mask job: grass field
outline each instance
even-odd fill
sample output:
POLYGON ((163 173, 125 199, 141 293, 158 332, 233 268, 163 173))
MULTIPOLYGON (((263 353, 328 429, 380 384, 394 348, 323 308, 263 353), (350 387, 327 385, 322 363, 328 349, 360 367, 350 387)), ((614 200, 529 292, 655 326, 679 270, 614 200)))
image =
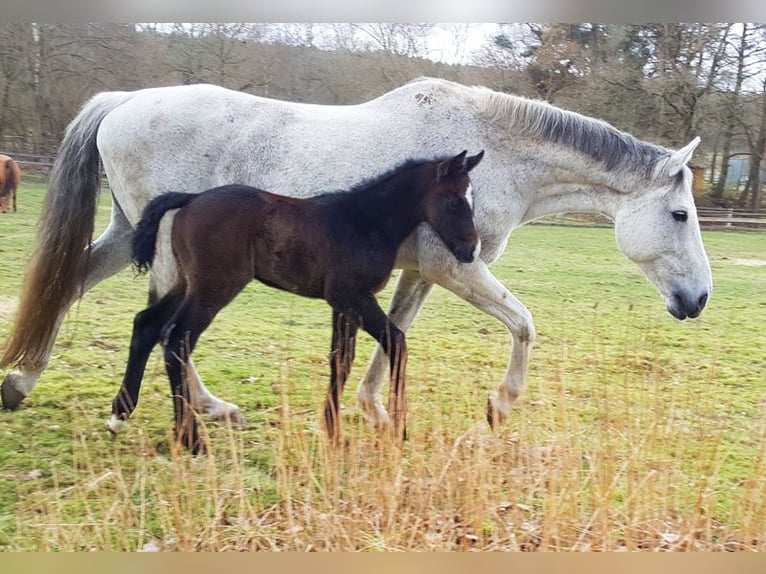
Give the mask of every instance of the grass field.
MULTIPOLYGON (((128 269, 97 286, 71 312, 56 345, 50 367, 20 411, 0 413, 0 550, 410 550, 766 550, 766 234, 708 232, 703 235, 715 276, 713 298, 699 320, 681 323, 668 315, 658 294, 614 245, 612 230, 535 226, 517 230, 495 272, 534 314, 539 337, 531 358, 529 386, 503 429, 493 435, 484 422, 487 393, 501 381, 511 340, 501 325, 444 290, 437 288, 409 334, 409 440, 400 448, 375 435, 355 410, 354 393, 373 346, 368 337, 360 337, 352 379, 345 395, 345 446, 329 450, 318 422, 326 384, 331 315, 325 304, 254 285, 229 306, 202 337, 194 358, 207 386, 219 396, 237 403, 249 420, 245 429, 206 421, 213 454, 195 458, 169 449, 172 409, 159 352, 150 359, 140 404, 125 432, 114 440, 103 429, 125 365, 132 318, 145 302, 146 280, 128 269)), ((27 184, 19 193, 20 212, 0 216, 0 339, 6 340, 44 190, 27 184)), ((106 225, 110 202, 105 194, 99 207, 98 230, 106 225)))

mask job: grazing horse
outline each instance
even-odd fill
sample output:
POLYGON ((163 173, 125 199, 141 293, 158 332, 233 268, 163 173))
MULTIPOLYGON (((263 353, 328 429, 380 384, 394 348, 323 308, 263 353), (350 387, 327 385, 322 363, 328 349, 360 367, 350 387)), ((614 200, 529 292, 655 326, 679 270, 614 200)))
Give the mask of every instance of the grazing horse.
POLYGON ((17 210, 17 189, 20 179, 20 169, 17 163, 9 156, 0 154, 0 211, 7 214, 9 206, 9 196, 12 200, 12 208, 15 213, 17 210))
MULTIPOLYGON (((488 154, 474 177, 474 221, 483 244, 480 257, 471 264, 459 264, 429 226, 422 225, 400 246, 395 266, 402 269, 391 301, 390 318, 405 333, 437 283, 506 325, 512 339, 510 359, 502 384, 488 397, 487 416, 492 426, 502 421, 525 386, 530 349, 536 334, 530 311, 492 273, 489 266, 501 256, 514 229, 539 217, 567 211, 602 212, 613 219, 618 248, 642 270, 664 298, 669 313, 679 319, 698 317, 712 291, 712 279, 691 192, 692 174, 686 164, 699 142, 697 138, 677 151, 635 139, 604 122, 536 101, 444 80, 424 78, 357 105, 332 106, 301 104, 259 97, 205 84, 97 94, 91 99, 69 125, 53 169, 34 254, 22 289, 15 325, 0 362, 0 367, 14 365, 0 388, 4 406, 15 409, 32 390, 49 361, 54 341, 69 306, 84 292, 131 263, 131 238, 144 206, 156 195, 179 189, 201 190, 227 183, 244 183, 285 195, 306 195, 317 189, 345 189, 369 173, 380 173, 401 158, 445 155, 455 151, 455 139, 470 149, 485 149, 488 154), (111 222, 101 236, 91 245, 101 159, 113 196, 111 222)), ((374 425, 389 420, 379 394, 386 378, 387 358, 378 345, 357 393, 358 404, 374 425)), ((190 361, 187 369, 195 408, 215 417, 235 415, 238 408, 207 391, 190 361)), ((175 269, 167 235, 160 234, 158 258, 150 273, 150 296, 163 296, 174 282, 175 269)))
POLYGON ((161 339, 174 403, 176 439, 196 453, 200 447, 195 418, 187 409, 191 399, 183 375, 184 363, 191 355, 199 337, 216 315, 254 278, 267 285, 307 297, 324 299, 333 309, 329 391, 324 414, 327 433, 336 440, 340 435, 339 400, 353 361, 356 331, 361 327, 377 341, 388 355, 391 381, 389 407, 395 433, 403 436, 406 412, 405 375, 407 354, 404 334, 388 318, 373 296, 387 284, 400 245, 420 223, 427 222, 459 263, 472 263, 478 254, 480 243, 473 223, 472 192, 468 174, 481 160, 483 152, 469 158, 465 151, 453 158, 430 161, 411 161, 348 192, 325 194, 306 199, 284 197, 244 185, 228 185, 200 193, 167 193, 156 198, 146 206, 133 239, 133 257, 139 269, 146 270, 154 259, 159 225, 166 211, 179 208, 172 225, 171 243, 179 277, 166 295, 135 317, 127 368, 121 389, 116 396, 107 428, 116 434, 137 406, 141 381, 149 354, 161 339))

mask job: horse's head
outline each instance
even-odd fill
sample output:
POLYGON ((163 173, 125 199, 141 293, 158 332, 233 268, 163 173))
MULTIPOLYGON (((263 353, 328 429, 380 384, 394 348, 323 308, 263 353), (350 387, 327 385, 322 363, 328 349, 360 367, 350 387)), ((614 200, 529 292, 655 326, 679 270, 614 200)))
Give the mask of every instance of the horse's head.
POLYGON ((615 230, 618 246, 625 255, 637 264, 666 299, 668 311, 678 319, 695 318, 700 314, 712 292, 712 278, 709 263, 703 245, 692 192, 692 174, 686 164, 700 140, 696 138, 684 148, 673 152, 657 161, 651 175, 651 189, 627 198, 616 214, 615 221, 615 230))
POLYGON ((475 228, 473 218, 473 191, 468 173, 481 161, 484 154, 483 150, 474 156, 467 157, 467 150, 450 159, 442 161, 436 164, 431 187, 426 195, 424 208, 426 221, 430 224, 450 250, 460 262, 467 263, 474 261, 478 257, 481 243, 475 228))

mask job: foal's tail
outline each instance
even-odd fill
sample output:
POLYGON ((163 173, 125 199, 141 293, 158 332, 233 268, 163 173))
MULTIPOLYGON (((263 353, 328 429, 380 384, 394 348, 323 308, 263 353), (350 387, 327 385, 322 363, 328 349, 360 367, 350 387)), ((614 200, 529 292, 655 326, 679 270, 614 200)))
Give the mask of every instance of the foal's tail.
POLYGON ((14 327, 0 361, 0 368, 13 364, 21 367, 40 368, 47 360, 48 352, 57 331, 60 315, 82 292, 87 269, 99 190, 99 155, 96 140, 100 124, 109 113, 133 96, 129 92, 110 92, 95 95, 68 126, 50 174, 48 191, 38 226, 37 244, 29 264, 21 293, 14 327))
POLYGON ((132 254, 134 262, 140 272, 147 271, 154 259, 156 250, 156 241, 160 223, 165 213, 170 210, 180 208, 191 202, 199 194, 175 192, 161 194, 155 198, 145 207, 140 221, 137 226, 133 239, 132 254))

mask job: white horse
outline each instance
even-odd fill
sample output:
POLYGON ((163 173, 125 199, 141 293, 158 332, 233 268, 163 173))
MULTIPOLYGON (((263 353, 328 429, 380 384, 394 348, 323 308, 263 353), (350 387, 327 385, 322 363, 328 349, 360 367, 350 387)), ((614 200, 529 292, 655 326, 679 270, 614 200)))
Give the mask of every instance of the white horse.
MULTIPOLYGON (((502 255, 512 230, 539 217, 567 211, 598 211, 614 219, 617 244, 623 253, 638 265, 666 300, 668 311, 678 319, 698 317, 711 293, 713 281, 701 237, 691 190, 692 174, 686 165, 699 141, 698 137, 677 152, 641 141, 605 123, 540 102, 428 77, 413 82, 359 105, 329 106, 294 103, 262 98, 209 85, 197 85, 102 93, 92 98, 68 127, 54 166, 38 234, 38 245, 29 266, 14 326, 0 366, 15 365, 0 387, 4 406, 15 409, 30 392, 48 363, 53 344, 68 307, 87 290, 130 264, 132 231, 149 199, 167 191, 202 190, 228 183, 248 184, 278 193, 304 195, 321 190, 344 189, 407 158, 454 154, 465 148, 486 150, 485 162, 473 173, 475 221, 482 242, 481 257, 471 264, 458 263, 428 225, 421 225, 400 248, 396 264, 402 271, 393 296, 389 317, 405 332, 437 283, 503 323, 512 334, 512 350, 504 381, 488 398, 487 416, 491 426, 503 421, 525 386, 528 358, 536 333, 530 312, 490 271, 489 266, 502 255), (101 159, 114 197, 111 222, 102 235, 91 245, 101 159)), ((389 363, 378 346, 357 392, 358 403, 372 424, 385 427, 390 422, 380 396, 389 363)), ((150 282, 150 301, 162 295, 174 283, 175 271, 165 224, 150 282)), ((214 417, 238 416, 238 408, 209 393, 190 364, 193 407, 214 417)))

